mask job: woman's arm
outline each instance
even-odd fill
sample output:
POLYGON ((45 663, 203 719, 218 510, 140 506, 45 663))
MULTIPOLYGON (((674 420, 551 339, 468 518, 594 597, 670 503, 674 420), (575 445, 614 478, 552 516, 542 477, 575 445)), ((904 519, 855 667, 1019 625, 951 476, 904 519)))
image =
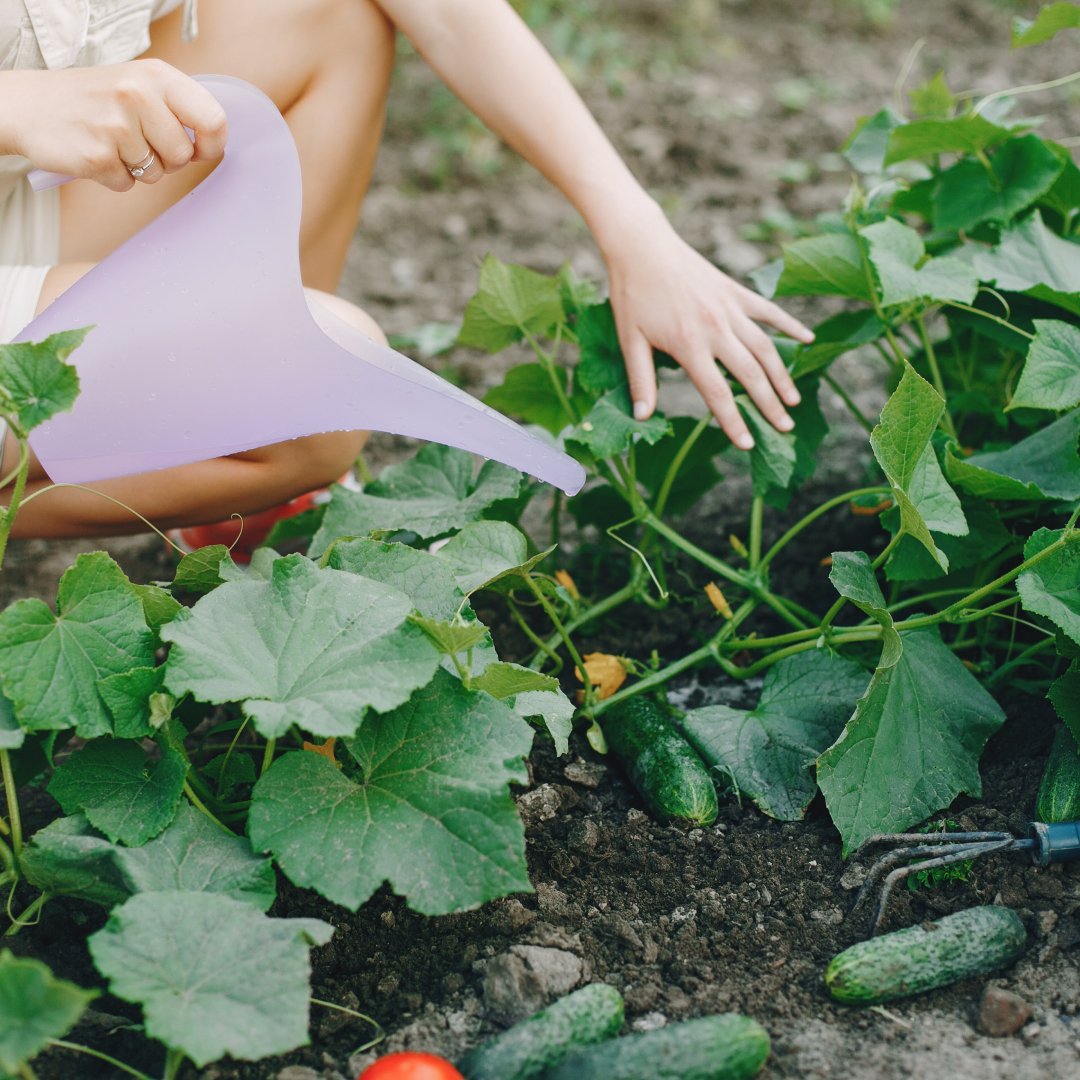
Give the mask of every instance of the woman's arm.
POLYGON ((676 236, 657 205, 639 185, 559 68, 506 0, 376 0, 442 78, 483 121, 554 184, 582 214, 606 261, 612 298, 637 416, 645 419, 656 406, 656 387, 651 350, 660 348, 678 359, 735 445, 747 448, 754 444, 714 359, 718 358, 753 398, 765 416, 782 431, 792 427, 781 400, 794 406, 800 398, 768 336, 755 324, 757 319, 805 342, 811 333, 780 308, 726 276, 676 236))

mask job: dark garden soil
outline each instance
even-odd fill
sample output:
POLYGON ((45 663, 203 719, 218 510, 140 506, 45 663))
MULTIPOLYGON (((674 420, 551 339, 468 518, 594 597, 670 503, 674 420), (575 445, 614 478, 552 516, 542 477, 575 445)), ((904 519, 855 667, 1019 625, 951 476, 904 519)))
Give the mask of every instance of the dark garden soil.
MULTIPOLYGON (((384 890, 354 915, 284 883, 272 915, 324 917, 338 928, 332 943, 314 953, 314 994, 378 1017, 389 1035, 385 1047, 425 1049, 452 1056, 576 984, 603 979, 626 997, 629 1029, 639 1030, 709 1012, 740 1010, 763 1022, 774 1040, 765 1080, 893 1080, 934 1075, 964 1080, 1037 1080, 1080 1076, 1080 868, 1039 870, 1007 856, 978 863, 968 881, 895 897, 888 924, 897 928, 981 902, 1014 906, 1029 929, 1029 947, 1016 966, 992 980, 974 980, 878 1011, 836 1008, 822 991, 821 974, 830 956, 865 932, 862 920, 844 920, 860 875, 840 860, 840 842, 818 800, 803 823, 779 824, 730 799, 712 828, 688 832, 652 822, 621 776, 576 735, 564 759, 538 741, 531 764, 532 786, 516 793, 526 825, 533 892, 442 919, 420 917, 384 890), (986 982, 1008 987, 1032 1003, 1034 1018, 1018 1036, 993 1039, 979 1033, 975 1018, 986 982)), ((988 0, 901 3, 892 23, 876 26, 849 0, 596 0, 596 17, 568 41, 571 73, 614 139, 689 240, 733 274, 746 274, 775 250, 746 240, 743 230, 761 221, 806 216, 839 206, 848 179, 834 153, 858 116, 890 100, 897 71, 918 39, 926 39, 910 81, 946 68, 953 89, 993 90, 1067 73, 1076 66, 1075 40, 1009 55, 1007 26, 1016 6, 988 0)), ((547 271, 569 258, 582 275, 598 276, 603 269, 585 231, 565 204, 451 109, 415 56, 407 56, 397 82, 388 139, 343 288, 397 334, 460 317, 485 251, 547 271)), ((961 799, 948 815, 962 827, 1024 830, 1053 725, 1040 703, 1019 696, 1005 703, 1010 719, 985 753, 983 799, 961 799)), ((312 1046, 280 1060, 186 1071, 186 1080, 351 1080, 373 1055, 352 1054, 370 1036, 367 1026, 337 1013, 314 1009, 312 1046)), ((656 614, 643 607, 597 628, 585 646, 609 652, 675 657, 693 647, 694 600, 656 614)), ((82 942, 104 918, 97 910, 57 900, 15 943, 86 986, 95 980, 82 942)), ((829 600, 821 556, 838 547, 872 544, 874 526, 831 518, 805 535, 784 590, 816 608, 829 600)), ((13 543, 0 583, 0 599, 54 595, 56 577, 86 545, 13 543)), ((132 1010, 105 995, 73 1036, 148 1069, 161 1067, 123 1027, 132 1010)), ((733 479, 703 500, 685 524, 698 543, 719 546, 744 517, 745 485, 733 464, 733 479)), ((822 453, 816 491, 833 491, 865 468, 865 438, 841 425, 822 453)), ((758 686, 731 686, 704 670, 674 689, 680 701, 753 704, 758 686)), ((140 538, 105 544, 138 581, 167 575, 161 543, 140 538)), ((41 1080, 90 1080, 121 1075, 83 1059, 53 1053, 36 1066, 41 1080)), ((450 358, 468 389, 481 393, 508 361, 456 354, 450 358)), ((876 412, 884 393, 854 359, 843 369, 867 411, 876 412)), ((1063 98, 1040 97, 1053 136, 1075 135, 1063 98)), ((409 443, 384 436, 373 441, 375 467, 400 457, 409 443)), ((583 577, 588 575, 590 535, 571 537, 583 577)), ((670 380, 664 394, 678 405, 692 399, 670 380)))

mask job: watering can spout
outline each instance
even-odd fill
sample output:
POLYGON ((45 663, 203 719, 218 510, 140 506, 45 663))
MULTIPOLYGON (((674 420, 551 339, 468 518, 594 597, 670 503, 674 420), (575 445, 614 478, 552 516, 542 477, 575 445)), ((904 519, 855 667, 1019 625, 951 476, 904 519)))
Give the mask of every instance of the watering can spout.
MULTIPOLYGON (((33 449, 53 481, 83 483, 180 465, 332 430, 373 430, 428 439, 489 457, 576 494, 586 477, 580 463, 403 355, 371 339, 320 305, 309 305, 301 281, 299 251, 301 183, 299 159, 289 129, 271 100, 255 87, 229 76, 197 76, 226 109, 230 131, 228 151, 220 165, 195 189, 101 262, 23 329, 16 340, 39 340, 59 330, 95 326, 74 356, 82 390, 72 412, 54 417, 32 434, 33 449)), ((39 189, 66 178, 37 173, 31 181, 39 189)))

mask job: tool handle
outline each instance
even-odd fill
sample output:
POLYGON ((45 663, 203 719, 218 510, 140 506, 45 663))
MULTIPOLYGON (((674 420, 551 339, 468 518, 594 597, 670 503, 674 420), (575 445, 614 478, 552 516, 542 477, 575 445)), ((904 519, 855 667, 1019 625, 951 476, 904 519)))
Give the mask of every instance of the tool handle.
POLYGON ((1068 822, 1054 823, 1030 822, 1030 834, 1036 845, 1032 853, 1033 861, 1040 866, 1080 860, 1080 819, 1068 822))

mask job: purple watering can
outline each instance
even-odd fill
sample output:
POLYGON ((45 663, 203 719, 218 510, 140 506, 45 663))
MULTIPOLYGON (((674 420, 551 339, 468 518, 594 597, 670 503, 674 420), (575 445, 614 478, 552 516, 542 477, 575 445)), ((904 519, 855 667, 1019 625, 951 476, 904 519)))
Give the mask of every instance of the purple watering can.
MULTIPOLYGON (((32 434, 33 449, 53 481, 82 483, 185 464, 325 431, 369 429, 440 442, 494 459, 576 494, 586 477, 578 462, 401 354, 370 339, 324 309, 310 310, 301 283, 298 243, 301 203, 301 169, 290 131, 275 106, 260 90, 234 77, 198 76, 227 112, 230 133, 227 156, 200 185, 90 271, 25 328, 16 340, 39 340, 58 330, 96 326, 73 356, 83 388, 72 412, 54 417, 32 434)), ((39 189, 68 179, 38 171, 30 180, 39 189)))

